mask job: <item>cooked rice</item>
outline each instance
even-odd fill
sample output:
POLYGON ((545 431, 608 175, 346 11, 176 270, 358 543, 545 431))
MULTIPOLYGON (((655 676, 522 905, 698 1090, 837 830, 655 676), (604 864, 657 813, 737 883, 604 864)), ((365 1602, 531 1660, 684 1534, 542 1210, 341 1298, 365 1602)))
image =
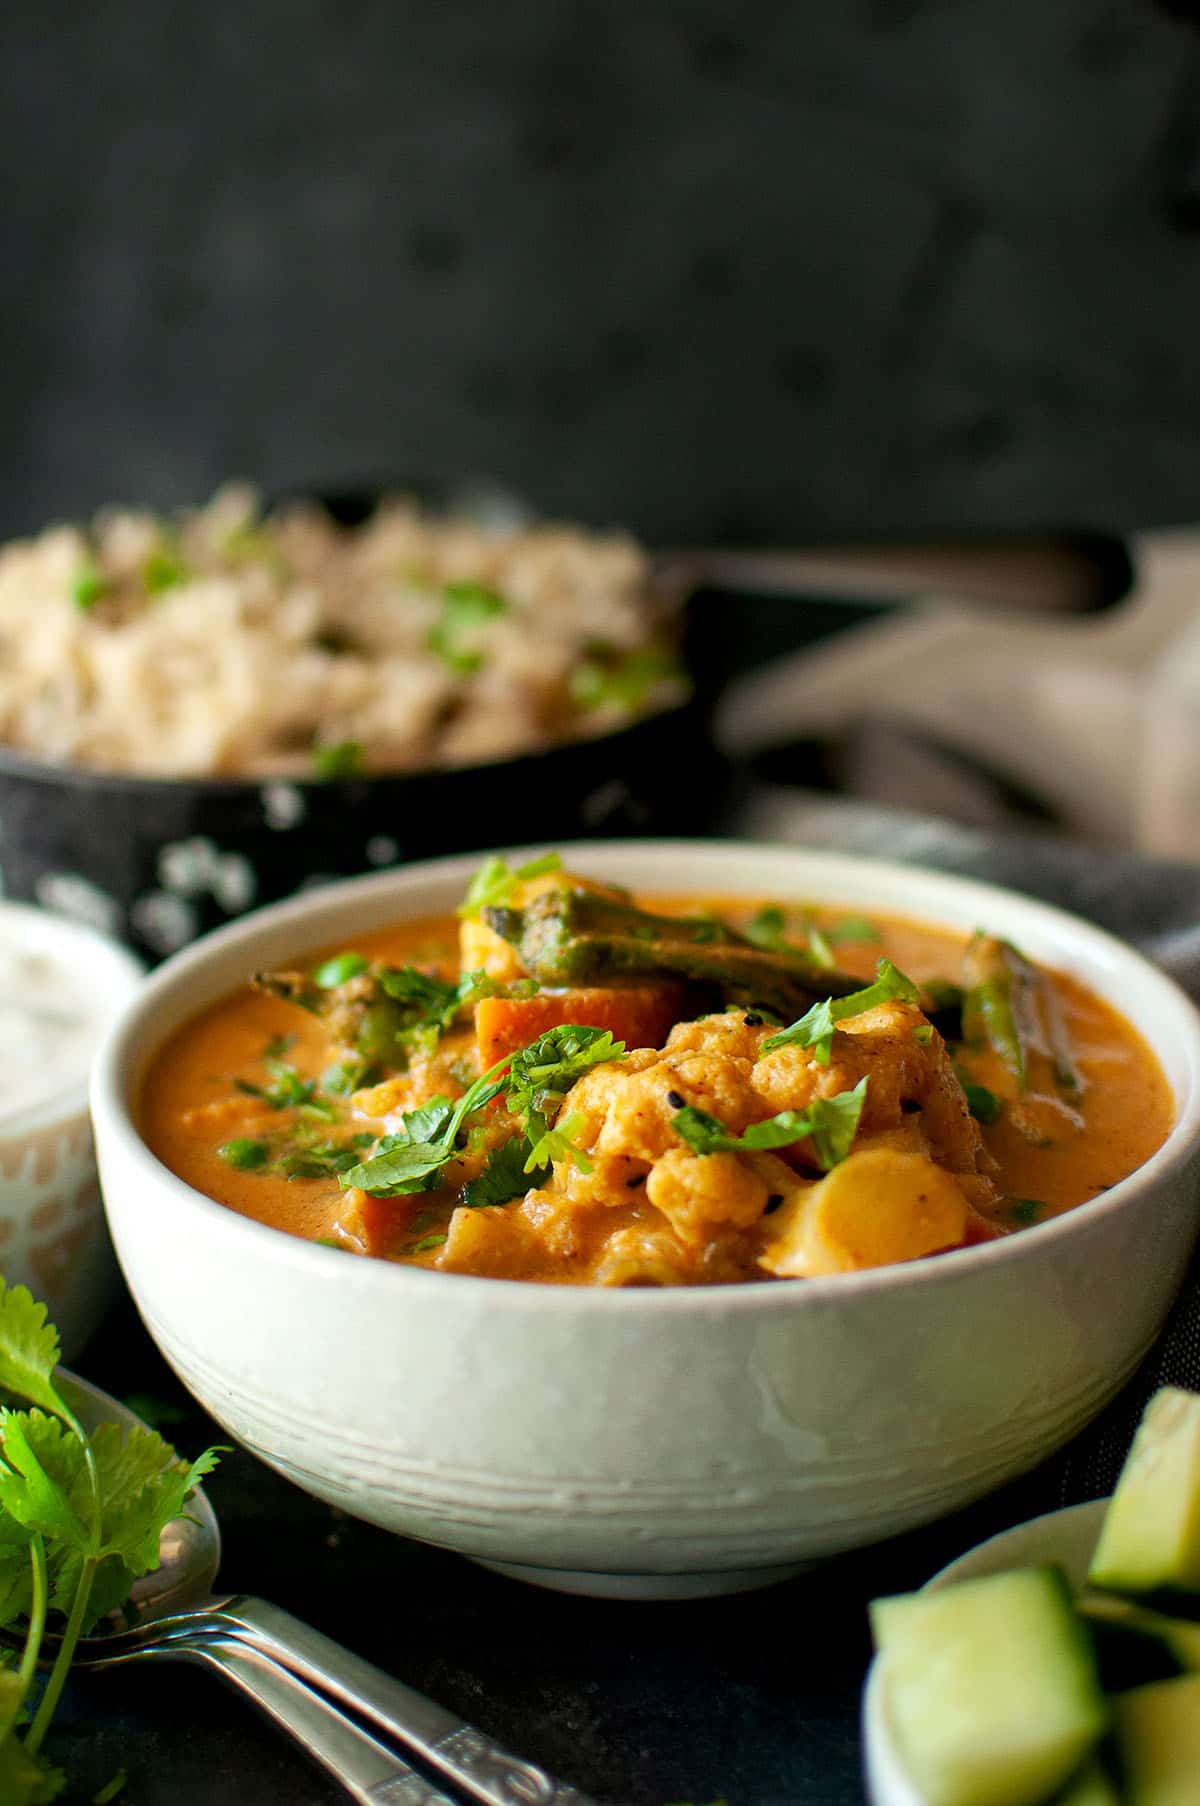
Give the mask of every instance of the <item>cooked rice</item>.
POLYGON ((409 500, 388 500, 363 527, 341 528, 316 506, 294 507, 261 520, 252 490, 230 486, 203 508, 165 526, 155 515, 121 509, 99 516, 90 533, 65 525, 0 549, 0 741, 42 759, 147 775, 314 776, 341 763, 371 773, 496 760, 608 729, 670 704, 685 693, 673 656, 669 623, 648 589, 648 560, 631 538, 563 526, 492 530, 466 520, 422 514, 409 500), (483 607, 472 608, 469 590, 453 586, 484 586, 483 607), (463 619, 450 597, 467 594, 463 619))

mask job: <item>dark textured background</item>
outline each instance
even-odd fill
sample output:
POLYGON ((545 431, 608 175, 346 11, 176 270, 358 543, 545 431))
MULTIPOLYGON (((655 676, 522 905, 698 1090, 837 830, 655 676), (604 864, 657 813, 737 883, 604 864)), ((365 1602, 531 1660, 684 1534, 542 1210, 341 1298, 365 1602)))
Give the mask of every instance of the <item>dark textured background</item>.
POLYGON ((819 6, 791 0, 267 0, 163 5, 162 0, 18 1, 0 19, 0 128, 5 148, 0 233, 0 533, 117 497, 177 504, 237 471, 268 484, 383 472, 491 473, 567 514, 627 522, 652 537, 748 536, 1066 520, 1111 525, 1190 518, 1200 489, 1200 39, 1148 0, 853 0, 819 6))

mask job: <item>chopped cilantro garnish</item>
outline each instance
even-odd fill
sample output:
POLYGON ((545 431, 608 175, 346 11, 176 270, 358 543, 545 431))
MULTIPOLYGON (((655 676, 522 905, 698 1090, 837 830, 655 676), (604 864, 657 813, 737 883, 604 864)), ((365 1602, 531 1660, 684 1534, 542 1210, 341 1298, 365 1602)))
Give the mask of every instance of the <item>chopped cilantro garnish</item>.
POLYGON ((807 944, 807 951, 812 964, 823 970, 832 970, 836 963, 828 938, 813 922, 803 922, 796 936, 789 935, 787 912, 778 904, 768 904, 759 910, 746 925, 744 932, 747 939, 767 951, 784 952, 796 952, 801 936, 807 944))
POLYGON ((527 1136, 514 1136, 492 1150, 480 1174, 463 1188, 461 1202, 469 1208, 503 1205, 545 1181, 549 1174, 549 1168, 531 1169, 528 1164, 533 1149, 527 1136))
POLYGON ((574 667, 569 678, 569 692, 572 700, 582 709, 596 709, 607 706, 633 711, 643 706, 654 687, 662 682, 682 678, 682 668, 672 655, 659 649, 645 648, 627 651, 606 647, 597 647, 574 667))
POLYGON ((912 1030, 912 1039, 919 1045, 930 1045, 934 1032, 933 1025, 927 1021, 914 1026, 912 1030))
POLYGON ((822 970, 832 970, 837 963, 828 939, 815 924, 808 927, 807 932, 808 950, 814 964, 822 970))
POLYGON ((747 939, 756 945, 772 951, 777 950, 786 943, 786 918, 784 910, 780 906, 771 904, 763 907, 747 923, 744 931, 747 939))
POLYGON ((959 1078, 971 1115, 984 1126, 994 1124, 1001 1116, 1003 1107, 1001 1099, 992 1091, 967 1079, 960 1073, 959 1078))
POLYGON ((357 1187, 377 1196, 399 1195, 426 1188, 424 1182, 454 1156, 457 1133, 464 1119, 491 1101, 505 1089, 506 1078, 502 1075, 510 1060, 507 1055, 472 1084, 454 1106, 444 1097, 436 1098, 419 1110, 406 1113, 400 1130, 382 1139, 372 1157, 339 1176, 341 1187, 357 1187))
POLYGON ((380 1068, 366 1060, 349 1058, 326 1069, 320 1079, 320 1090, 335 1096, 348 1096, 377 1082, 380 1076, 380 1068))
POLYGON ((405 1251, 410 1254, 426 1252, 442 1245, 446 1242, 447 1236, 445 1232, 426 1236, 415 1242, 409 1244, 405 1251))
POLYGON ((460 918, 476 917, 483 907, 504 907, 509 901, 517 882, 562 870, 561 856, 556 852, 548 852, 512 870, 501 857, 490 857, 474 876, 457 911, 460 918))
POLYGON ((71 585, 72 601, 81 612, 88 612, 104 597, 109 593, 110 586, 108 578, 97 560, 89 555, 84 558, 77 567, 71 585))
POLYGON ((262 1063, 272 1079, 271 1085, 263 1086, 238 1078, 234 1080, 235 1087, 245 1094, 257 1098, 275 1110, 294 1108, 307 1115, 327 1120, 332 1119, 335 1113, 333 1107, 317 1098, 317 1081, 304 1079, 295 1067, 270 1055, 265 1055, 262 1063))
POLYGON ((270 1146, 264 1141, 251 1138, 238 1137, 222 1144, 217 1149, 218 1154, 230 1165, 240 1170, 254 1170, 263 1167, 270 1158, 270 1146))
POLYGON ((870 920, 864 917, 845 917, 832 924, 826 931, 829 941, 834 944, 846 942, 878 942, 881 938, 879 930, 870 920))
POLYGON ((347 780, 363 775, 365 758, 363 746, 353 740, 333 743, 315 743, 311 750, 311 759, 315 777, 325 781, 347 780))
POLYGON ((578 1079, 595 1065, 625 1057, 625 1043, 614 1039, 610 1030, 570 1024, 552 1028, 513 1056, 508 1083, 508 1107, 522 1117, 534 1148, 534 1166, 558 1156, 552 1149, 540 1151, 549 1128, 547 1110, 553 1110, 578 1079))
POLYGON ((624 1043, 614 1041, 611 1032, 580 1025, 563 1025, 550 1030, 514 1055, 503 1057, 478 1078, 452 1107, 446 1098, 436 1098, 421 1110, 405 1114, 401 1131, 382 1140, 372 1157, 339 1177, 342 1187, 356 1186, 374 1195, 397 1195, 425 1188, 425 1182, 455 1155, 459 1130, 467 1119, 505 1091, 508 1108, 522 1120, 525 1133, 534 1149, 550 1129, 548 1113, 556 1110, 566 1092, 591 1066, 624 1057, 624 1043))
POLYGON ((515 870, 515 877, 522 882, 559 871, 563 868, 561 856, 557 851, 549 851, 518 866, 515 870))
POLYGON ((555 1161, 564 1162, 574 1166, 584 1175, 593 1172, 590 1158, 578 1145, 576 1139, 584 1127, 584 1119, 579 1112, 570 1112, 544 1131, 530 1149, 526 1162, 526 1172, 543 1171, 555 1161))
POLYGON ((827 1171, 847 1156, 856 1134, 866 1096, 868 1080, 864 1077, 855 1088, 828 1098, 817 1098, 805 1111, 783 1111, 763 1121, 750 1125, 742 1135, 732 1135, 718 1119, 689 1104, 675 1111, 671 1126, 696 1154, 765 1150, 789 1145, 809 1137, 818 1166, 827 1171))
POLYGON ((1010 1200, 1008 1206, 1008 1215, 1013 1222, 1021 1226, 1026 1226, 1035 1222, 1045 1208, 1044 1200, 1026 1198, 1010 1200))
POLYGON ((916 1004, 920 1001, 917 987, 885 957, 878 962, 876 981, 871 985, 841 998, 828 998, 815 1004, 801 1019, 762 1042, 762 1053, 786 1045, 813 1046, 816 1062, 827 1065, 831 1057, 833 1034, 837 1023, 858 1015, 886 1001, 900 1000, 916 1004))
POLYGON ((191 574, 190 568, 179 552, 164 542, 149 553, 144 561, 142 569, 142 580, 148 594, 154 595, 187 582, 191 574))
POLYGON ((458 675, 471 675, 482 667, 483 655, 477 642, 477 631, 506 612, 508 606, 504 598, 492 589, 479 582, 465 581, 446 585, 442 592, 442 611, 440 619, 430 630, 426 644, 458 675))
POLYGON ((320 989, 332 989, 367 971, 369 962, 364 956, 351 950, 335 955, 318 966, 313 974, 313 981, 320 989))
POLYGON ((352 1143, 314 1142, 307 1144, 301 1143, 283 1154, 274 1162, 272 1170, 289 1180, 328 1177, 347 1171, 358 1163, 361 1154, 352 1143))

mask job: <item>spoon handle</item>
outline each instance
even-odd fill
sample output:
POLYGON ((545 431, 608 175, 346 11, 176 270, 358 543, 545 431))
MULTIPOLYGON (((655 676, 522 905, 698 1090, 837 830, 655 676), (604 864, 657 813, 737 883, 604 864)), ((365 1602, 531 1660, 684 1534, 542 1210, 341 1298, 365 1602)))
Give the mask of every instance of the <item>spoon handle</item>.
POLYGON ((457 1716, 269 1602, 238 1595, 223 1602, 204 1619, 247 1640, 255 1648, 366 1717, 486 1806, 594 1806, 592 1801, 572 1787, 558 1781, 532 1763, 517 1757, 457 1716))
POLYGON ((408 1764, 369 1735, 289 1670, 279 1665, 261 1650, 234 1637, 199 1637, 173 1640, 157 1647, 161 1656, 189 1660, 214 1669, 280 1727, 337 1780, 360 1806, 455 1806, 444 1793, 421 1778, 408 1764))

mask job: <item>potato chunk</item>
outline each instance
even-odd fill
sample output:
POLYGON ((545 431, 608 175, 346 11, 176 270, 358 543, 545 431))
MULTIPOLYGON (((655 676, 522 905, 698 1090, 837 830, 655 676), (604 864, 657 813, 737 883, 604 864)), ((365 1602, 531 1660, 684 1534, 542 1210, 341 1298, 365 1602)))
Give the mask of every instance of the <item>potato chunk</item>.
POLYGON ((772 1220, 778 1227, 758 1264, 779 1277, 808 1277, 903 1262, 961 1244, 967 1229, 969 1206, 954 1177, 924 1157, 885 1145, 854 1152, 818 1182, 790 1200, 772 1220))

